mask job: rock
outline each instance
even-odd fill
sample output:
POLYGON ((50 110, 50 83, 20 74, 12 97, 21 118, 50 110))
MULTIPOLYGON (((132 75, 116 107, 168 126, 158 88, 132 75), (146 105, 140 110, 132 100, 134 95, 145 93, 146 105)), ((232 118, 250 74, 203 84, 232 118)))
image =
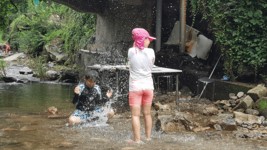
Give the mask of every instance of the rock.
POLYGON ((175 132, 187 130, 189 131, 193 131, 194 128, 200 127, 198 124, 192 121, 192 117, 190 114, 182 112, 178 112, 174 115, 176 116, 170 115, 157 115, 156 128, 157 131, 162 130, 160 131, 169 132, 175 132))
POLYGON ((54 115, 58 113, 58 109, 54 106, 52 106, 48 108, 47 111, 48 113, 54 115))
POLYGON ((209 127, 197 127, 192 130, 195 132, 199 132, 203 131, 208 130, 211 128, 209 127))
POLYGON ((155 109, 155 110, 159 111, 157 110, 162 111, 170 111, 171 109, 169 105, 167 104, 162 105, 161 103, 157 102, 155 103, 153 104, 155 105, 153 105, 155 109))
POLYGON ((30 68, 26 67, 24 67, 18 71, 20 72, 18 73, 26 75, 29 74, 33 74, 33 72, 30 68))
POLYGON ((226 105, 227 106, 231 106, 230 101, 228 100, 222 100, 217 103, 219 104, 226 105))
POLYGON ((258 116, 259 115, 259 111, 254 109, 246 109, 245 113, 246 112, 248 114, 254 115, 258 116))
POLYGON ((234 111, 234 114, 235 120, 239 125, 244 124, 262 124, 263 120, 264 122, 264 117, 260 117, 248 114, 245 114, 241 112, 238 112, 234 111))
POLYGON ((227 106, 229 105, 224 105, 223 108, 223 110, 229 111, 231 107, 227 106))
POLYGON ((162 131, 169 132, 176 132, 178 130, 179 132, 179 128, 178 125, 174 122, 166 122, 162 131))
POLYGON ((194 114, 183 112, 176 112, 175 115, 174 120, 175 122, 179 122, 182 126, 183 125, 186 130, 191 131, 195 128, 198 127, 200 127, 199 123, 193 121, 193 118, 197 116, 193 116, 196 114, 194 114))
POLYGON ((205 107, 203 111, 203 114, 206 115, 214 115, 218 114, 219 111, 218 110, 215 106, 211 105, 206 107, 205 107))
POLYGON ((249 96, 244 97, 241 101, 243 101, 246 105, 247 108, 252 108, 252 107, 254 103, 253 99, 249 96))
POLYGON ((237 105, 237 101, 235 100, 229 100, 230 106, 233 107, 237 105))
MULTIPOLYGON (((12 62, 8 63, 5 69, 6 75, 6 80, 4 77, 5 82, 15 82, 22 83, 35 82, 39 82, 40 80, 40 79, 33 76, 33 71, 28 67, 20 63, 21 62, 26 62, 26 58, 24 58, 18 61, 15 60, 19 59, 16 57, 19 55, 14 54, 14 59, 13 57, 10 61, 12 60, 12 62)), ((24 54, 20 54, 23 55, 24 57, 24 54)))
POLYGON ((223 130, 232 131, 237 130, 237 128, 236 123, 232 117, 231 119, 229 118, 224 120, 223 120, 221 124, 220 124, 223 130))
POLYGON ((235 100, 237 99, 237 96, 233 93, 229 93, 229 98, 235 100))
POLYGON ((26 55, 23 53, 17 53, 15 54, 14 54, 10 56, 3 59, 4 61, 9 62, 16 60, 20 57, 22 57, 26 55))
POLYGON ((248 95, 242 99, 239 103, 240 104, 235 105, 237 106, 233 108, 233 110, 240 109, 241 108, 245 110, 248 108, 252 108, 252 107, 254 103, 253 99, 248 95))
POLYGON ((50 62, 50 60, 47 64, 47 65, 49 68, 53 68, 55 65, 55 63, 54 62, 50 62))
POLYGON ((257 139, 263 137, 265 136, 261 133, 257 131, 245 131, 247 132, 241 131, 243 132, 240 131, 236 133, 235 132, 235 136, 239 138, 252 138, 257 139))
POLYGON ((260 84, 255 87, 251 89, 246 93, 251 96, 254 101, 255 101, 262 97, 266 97, 267 95, 267 88, 262 84, 260 84))
POLYGON ((238 98, 240 98, 244 96, 244 92, 238 92, 237 95, 238 98))
POLYGON ((13 82, 17 82, 17 79, 13 77, 9 77, 6 76, 2 77, 2 79, 3 81, 8 83, 13 82))
POLYGON ((245 111, 245 109, 244 108, 240 108, 235 110, 236 112, 240 112, 244 113, 245 111))
POLYGON ((19 79, 18 78, 17 83, 28 83, 29 81, 29 79, 19 79))
POLYGON ((220 131, 222 131, 222 127, 218 124, 214 124, 213 126, 215 130, 220 131))
POLYGON ((54 80, 58 79, 59 75, 59 73, 53 70, 49 70, 46 72, 46 76, 48 80, 54 80))
POLYGON ((156 127, 155 127, 157 131, 171 132, 182 131, 180 130, 185 130, 185 127, 178 122, 174 122, 173 117, 172 115, 159 115, 161 116, 157 116, 156 127))
POLYGON ((237 126, 235 121, 233 117, 233 114, 218 114, 218 116, 212 116, 210 119, 210 123, 216 125, 214 124, 219 124, 215 126, 221 125, 219 126, 223 129, 222 130, 232 131, 237 130, 237 126))
POLYGON ((63 40, 59 38, 57 38, 53 39, 50 43, 47 43, 44 47, 47 53, 49 53, 49 55, 52 60, 57 62, 58 63, 62 63, 62 64, 68 59, 68 55, 65 53, 63 53, 63 40))

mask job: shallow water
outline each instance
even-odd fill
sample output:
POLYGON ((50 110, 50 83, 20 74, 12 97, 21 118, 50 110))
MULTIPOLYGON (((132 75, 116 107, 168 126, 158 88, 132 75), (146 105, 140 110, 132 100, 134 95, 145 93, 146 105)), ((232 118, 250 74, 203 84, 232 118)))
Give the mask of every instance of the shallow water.
MULTIPOLYGON (((267 149, 267 142, 263 140, 239 139, 233 137, 233 134, 227 132, 209 131, 197 133, 189 132, 167 133, 158 132, 153 129, 152 134, 152 141, 148 142, 145 141, 146 144, 140 145, 130 144, 124 141, 131 138, 131 124, 130 113, 126 112, 122 114, 117 114, 106 125, 97 124, 93 125, 87 124, 79 126, 71 127, 66 126, 66 117, 73 111, 74 107, 71 101, 74 85, 45 84, 35 83, 33 84, 0 84, 0 150, 22 150, 35 149, 33 150, 75 149, 79 150, 84 149, 106 149, 113 150, 122 149, 127 150, 131 149, 172 150, 185 150, 196 149, 200 150, 213 149, 227 150, 232 149, 242 150, 267 149), (51 106, 57 107, 59 111, 59 115, 66 116, 59 119, 49 119, 46 109, 51 106)), ((142 123, 142 137, 144 136, 143 121, 142 123)))

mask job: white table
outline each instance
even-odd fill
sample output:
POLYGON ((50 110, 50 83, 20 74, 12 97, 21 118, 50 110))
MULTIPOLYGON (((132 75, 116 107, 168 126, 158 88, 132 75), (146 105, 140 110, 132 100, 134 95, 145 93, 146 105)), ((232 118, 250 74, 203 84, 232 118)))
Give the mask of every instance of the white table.
MULTIPOLYGON (((167 68, 163 67, 154 66, 152 69, 152 74, 158 74, 171 75, 175 75, 176 81, 176 101, 178 104, 179 98, 179 73, 183 72, 181 71, 183 70, 167 68)), ((116 72, 116 81, 117 91, 119 88, 119 71, 129 71, 129 67, 125 65, 100 65, 96 64, 98 65, 86 66, 90 69, 95 69, 100 71, 104 70, 108 70, 116 72)))

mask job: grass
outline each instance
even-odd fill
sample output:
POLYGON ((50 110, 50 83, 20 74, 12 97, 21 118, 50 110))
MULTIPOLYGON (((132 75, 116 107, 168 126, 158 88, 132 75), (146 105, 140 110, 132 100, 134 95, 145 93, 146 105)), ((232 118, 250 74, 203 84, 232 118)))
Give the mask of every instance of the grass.
POLYGON ((258 105, 260 111, 261 110, 266 110, 267 108, 267 101, 263 99, 260 99, 260 101, 258 105))

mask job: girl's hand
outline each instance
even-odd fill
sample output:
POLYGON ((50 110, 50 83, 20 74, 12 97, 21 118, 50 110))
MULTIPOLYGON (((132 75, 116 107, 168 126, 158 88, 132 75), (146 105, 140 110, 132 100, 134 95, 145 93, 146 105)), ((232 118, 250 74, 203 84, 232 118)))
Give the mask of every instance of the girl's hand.
POLYGON ((78 86, 76 86, 74 90, 75 95, 76 94, 80 94, 80 87, 78 86))
POLYGON ((113 92, 112 90, 108 90, 106 94, 107 97, 110 98, 112 96, 113 92))

